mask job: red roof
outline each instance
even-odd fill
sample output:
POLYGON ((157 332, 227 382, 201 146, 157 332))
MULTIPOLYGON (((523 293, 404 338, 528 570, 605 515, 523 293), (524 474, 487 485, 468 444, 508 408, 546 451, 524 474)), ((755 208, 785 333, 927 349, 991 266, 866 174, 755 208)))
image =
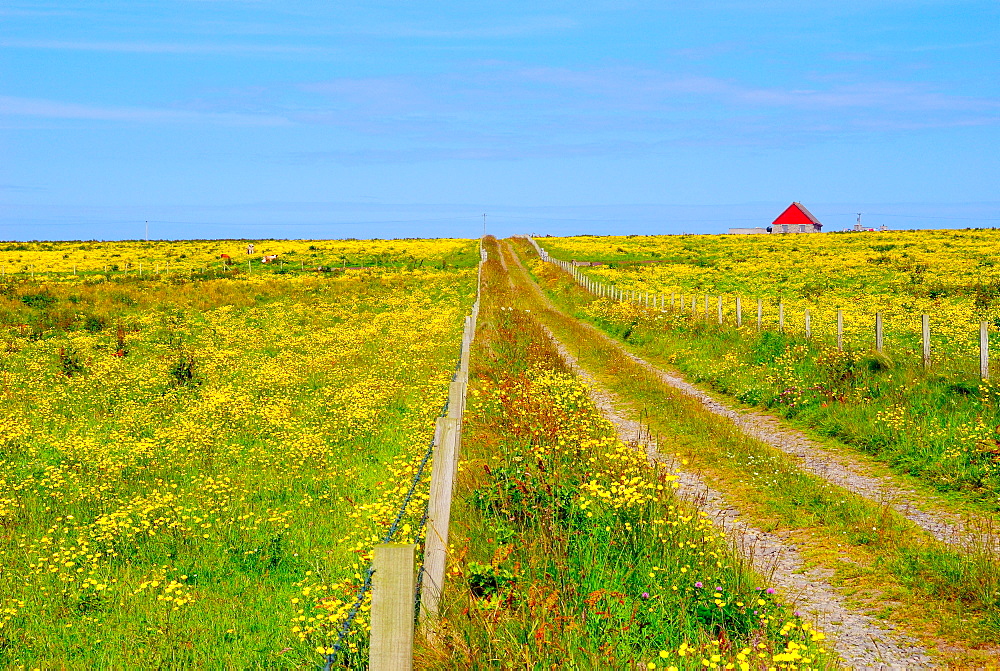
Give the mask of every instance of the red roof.
POLYGON ((790 225, 813 224, 817 224, 821 225, 814 215, 799 202, 794 202, 772 222, 772 226, 787 224, 790 225))

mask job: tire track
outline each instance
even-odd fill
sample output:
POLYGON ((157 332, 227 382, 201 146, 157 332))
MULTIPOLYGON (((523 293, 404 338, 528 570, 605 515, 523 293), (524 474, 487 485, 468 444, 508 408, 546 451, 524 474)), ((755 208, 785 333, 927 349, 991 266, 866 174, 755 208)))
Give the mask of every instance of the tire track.
MULTIPOLYGON (((622 354, 658 377, 662 382, 699 401, 707 410, 732 422, 746 434, 791 456, 800 468, 861 497, 880 505, 887 505, 940 541, 960 548, 965 552, 990 554, 994 560, 1000 559, 1000 537, 995 522, 986 518, 959 515, 938 510, 932 511, 913 496, 914 491, 898 486, 884 478, 871 475, 863 465, 841 453, 834 453, 820 446, 802 432, 782 425, 778 418, 756 411, 740 412, 713 397, 682 378, 665 371, 629 351, 624 345, 593 325, 578 319, 580 326, 588 329, 622 354)), ((549 310, 559 310, 537 287, 549 310)))
POLYGON ((929 668, 933 662, 916 640, 869 616, 848 607, 828 581, 833 571, 816 568, 806 568, 796 545, 785 542, 779 535, 762 531, 740 520, 740 512, 718 491, 710 487, 695 473, 677 470, 673 459, 659 453, 639 422, 628 418, 618 409, 625 405, 582 367, 565 346, 548 328, 543 326, 565 364, 587 385, 589 396, 604 417, 612 423, 622 441, 644 450, 651 461, 666 463, 678 473, 681 486, 678 495, 707 513, 725 534, 733 547, 750 562, 758 573, 769 578, 798 610, 814 618, 821 629, 830 636, 833 648, 847 667, 870 669, 900 669, 929 668))
MULTIPOLYGON (((800 611, 815 618, 817 623, 832 640, 832 646, 847 667, 876 669, 929 668, 934 664, 923 647, 913 638, 894 630, 892 626, 848 607, 829 582, 832 571, 815 567, 807 569, 797 547, 783 540, 779 535, 765 532, 740 519, 740 511, 729 503, 720 492, 710 487, 695 473, 679 471, 681 488, 679 494, 708 514, 723 531, 735 549, 750 562, 760 574, 769 578, 800 611)), ((641 424, 618 409, 625 406, 620 399, 600 384, 589 372, 582 368, 566 346, 545 326, 547 333, 566 365, 586 383, 592 400, 600 411, 615 427, 622 440, 645 450, 649 458, 675 467, 672 458, 660 454, 644 432, 641 424)), ((509 264, 504 264, 511 278, 512 265, 521 274, 529 291, 543 308, 555 314, 562 314, 536 283, 531 280, 517 255, 505 243, 500 257, 510 255, 509 264)))

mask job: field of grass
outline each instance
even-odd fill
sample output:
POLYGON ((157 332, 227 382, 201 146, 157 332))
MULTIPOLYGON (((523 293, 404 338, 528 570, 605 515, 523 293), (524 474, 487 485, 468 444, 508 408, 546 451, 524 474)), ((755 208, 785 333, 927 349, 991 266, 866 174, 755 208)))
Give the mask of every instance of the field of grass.
POLYGON ((428 668, 646 668, 818 668, 824 665, 824 635, 775 597, 766 580, 749 569, 704 514, 673 496, 677 475, 664 464, 649 464, 642 449, 620 442, 612 426, 595 410, 582 383, 565 368, 534 314, 534 302, 520 290, 512 291, 499 260, 500 248, 487 238, 491 259, 484 269, 484 303, 473 364, 461 470, 453 511, 453 571, 446 595, 445 645, 425 648, 418 659, 428 668))
POLYGON ((708 295, 710 316, 715 319, 718 296, 722 296, 726 322, 735 322, 735 296, 742 296, 745 319, 756 323, 756 299, 763 299, 765 327, 777 327, 779 301, 784 303, 786 331, 801 335, 804 330, 804 309, 810 310, 813 334, 829 343, 836 330, 836 310, 843 310, 845 341, 854 348, 873 348, 874 314, 880 311, 884 316, 886 352, 897 358, 919 358, 920 314, 931 316, 933 353, 945 358, 958 353, 965 355, 964 369, 974 370, 979 323, 986 320, 994 330, 1000 329, 1000 231, 991 229, 962 231, 913 231, 808 235, 727 235, 546 238, 538 240, 555 258, 603 262, 599 266, 584 268, 588 275, 624 290, 671 295, 685 295, 688 310, 694 297, 698 303, 697 311, 704 313, 704 298, 708 295))
MULTIPOLYGON (((877 235, 793 236, 719 236, 545 240, 554 256, 617 260, 670 258, 666 263, 587 267, 585 272, 603 281, 622 284, 637 292, 676 292, 675 309, 648 309, 638 304, 586 299, 569 308, 627 343, 643 356, 675 367, 694 381, 702 382, 747 404, 766 407, 820 433, 857 447, 897 469, 993 511, 1000 509, 1000 385, 978 379, 978 353, 972 344, 981 319, 995 330, 1000 312, 1000 275, 995 266, 998 236, 994 231, 919 231, 877 235), (813 338, 805 339, 799 322, 782 332, 776 330, 774 306, 778 297, 785 301, 786 316, 807 305, 814 315, 813 338), (919 352, 919 312, 928 311, 932 318, 932 368, 924 371, 919 352), (876 309, 886 313, 886 349, 874 353, 869 320, 876 309), (847 325, 844 350, 839 352, 831 336, 837 307, 843 308, 847 325), (733 291, 744 295, 744 327, 735 328, 733 291), (756 296, 763 296, 769 312, 762 331, 755 326, 756 296), (725 291, 725 325, 718 325, 715 294, 725 291), (704 293, 711 295, 708 318, 703 307, 704 293), (701 295, 697 309, 690 308, 690 295, 701 295), (680 308, 680 294, 687 296, 684 310, 680 308)), ((1000 353, 994 334, 994 359, 1000 353)))
MULTIPOLYGON (((921 638, 927 647, 950 646, 962 663, 982 663, 1000 629, 1000 578, 994 556, 935 541, 899 513, 802 471, 790 456, 747 436, 635 363, 587 321, 636 354, 750 405, 768 407, 811 430, 852 445, 981 511, 1000 510, 1000 386, 977 380, 965 341, 935 345, 935 365, 926 372, 911 352, 913 334, 897 332, 884 353, 872 353, 860 315, 873 308, 899 320, 935 308, 955 332, 998 316, 992 231, 874 236, 590 238, 538 240, 555 256, 609 261, 584 272, 630 291, 687 296, 686 310, 598 299, 554 265, 540 262, 527 240, 485 240, 482 307, 472 361, 460 467, 453 504, 449 570, 438 637, 418 642, 417 668, 670 668, 807 669, 834 665, 828 641, 808 615, 801 615, 695 505, 674 495, 679 472, 620 439, 559 355, 546 329, 657 435, 658 449, 697 472, 752 522, 797 544, 808 561, 829 569, 831 584, 921 638), (731 297, 814 310, 817 336, 733 323, 731 297), (690 296, 727 292, 726 324, 690 307, 690 296), (853 325, 843 352, 833 346, 823 330, 837 306, 853 325)), ((244 241, 13 243, 0 250, 0 563, 0 668, 315 668, 322 665, 366 576, 372 552, 398 509, 434 431, 459 350, 462 320, 476 297, 478 250, 474 241, 257 241, 249 270, 244 241), (279 253, 285 264, 261 264, 265 253, 279 253)), ((364 600, 337 665, 365 668, 370 600, 364 600)), ((420 543, 427 477, 403 517, 396 541, 420 543)))
MULTIPOLYGON (((389 522, 431 437, 458 352, 462 321, 475 295, 475 270, 442 269, 438 268, 377 268, 334 274, 230 274, 221 278, 129 278, 109 282, 18 280, 0 285, 0 516, 0 668, 316 668, 359 584, 372 546, 389 522)), ((425 488, 404 521, 400 538, 416 538, 425 488)), ((437 254, 477 257, 475 243, 442 241, 437 254)), ((349 646, 363 645, 366 629, 363 615, 349 646)), ((432 240, 412 244, 414 254, 435 248, 432 240)), ((357 257, 370 253, 362 243, 353 243, 357 257)), ((182 249, 204 243, 176 243, 182 249)))
POLYGON ((106 242, 101 241, 23 242, 0 243, 0 281, 36 280, 95 281, 155 276, 168 278, 183 275, 267 272, 271 274, 300 273, 362 267, 421 269, 474 266, 478 261, 476 247, 467 240, 455 239, 409 240, 243 240, 137 241, 106 242), (277 255, 276 260, 264 264, 264 256, 277 255), (253 244, 253 254, 248 253, 248 244, 253 244))
MULTIPOLYGON (((572 314, 586 315, 586 306, 597 300, 556 265, 538 262, 530 245, 522 240, 509 243, 532 271, 532 276, 553 304, 537 301, 530 308, 577 355, 582 365, 629 405, 634 415, 641 416, 661 443, 670 444, 741 512, 741 519, 794 541, 811 564, 829 572, 831 584, 852 600, 855 607, 888 619, 923 641, 929 650, 938 649, 941 663, 953 663, 962 668, 976 668, 995 659, 1000 620, 1000 575, 995 552, 979 546, 965 547, 938 542, 890 507, 887 502, 863 498, 801 468, 794 457, 750 437, 727 420, 708 411, 698 400, 682 395, 625 354, 624 350, 572 314)), ((626 337, 624 347, 662 365, 668 365, 652 348, 645 350, 626 337)), ((531 286, 521 279, 519 290, 528 296, 531 286)))

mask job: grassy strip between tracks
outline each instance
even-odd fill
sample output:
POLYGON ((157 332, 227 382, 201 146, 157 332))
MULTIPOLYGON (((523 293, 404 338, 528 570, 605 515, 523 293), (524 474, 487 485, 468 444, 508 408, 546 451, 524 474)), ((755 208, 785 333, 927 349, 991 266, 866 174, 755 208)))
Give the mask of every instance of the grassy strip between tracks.
MULTIPOLYGON (((653 432, 661 436, 661 452, 674 451, 693 464, 758 526, 785 534, 800 544, 809 560, 830 568, 835 574, 832 581, 871 611, 903 625, 932 647, 947 648, 951 660, 973 663, 998 654, 991 644, 1000 635, 1000 573, 993 557, 983 553, 964 554, 932 539, 888 507, 872 503, 799 469, 789 456, 744 434, 730 422, 707 411, 699 402, 669 387, 593 329, 547 303, 513 253, 528 259, 535 255, 527 242, 516 240, 506 246, 513 282, 524 295, 536 297, 530 309, 567 344, 587 370, 646 417, 653 432)), ((533 266, 538 282, 556 302, 582 291, 560 270, 547 264, 533 266)))
POLYGON ((740 561, 705 515, 677 500, 672 492, 676 477, 666 466, 649 464, 641 451, 619 441, 612 425, 602 418, 589 399, 584 385, 566 370, 536 318, 509 288, 493 239, 486 240, 491 259, 484 269, 484 301, 473 355, 470 399, 463 434, 463 452, 452 517, 452 557, 446 594, 443 633, 435 644, 423 643, 417 661, 423 668, 677 668, 802 669, 826 667, 824 635, 777 600, 764 581, 740 561))

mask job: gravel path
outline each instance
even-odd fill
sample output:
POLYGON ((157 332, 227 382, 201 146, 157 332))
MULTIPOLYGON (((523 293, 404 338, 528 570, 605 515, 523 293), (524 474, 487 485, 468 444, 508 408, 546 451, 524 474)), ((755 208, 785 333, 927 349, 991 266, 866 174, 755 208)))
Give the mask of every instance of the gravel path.
MULTIPOLYGON (((804 569, 804 563, 795 545, 784 541, 777 535, 759 530, 739 520, 740 512, 728 503, 721 493, 709 487, 694 473, 681 471, 679 494, 710 515, 740 553, 751 561, 755 569, 770 580, 799 611, 814 617, 819 627, 831 638, 834 649, 847 666, 860 669, 902 669, 927 668, 933 665, 925 651, 913 638, 892 630, 893 626, 848 608, 827 580, 833 572, 817 568, 804 569)), ((591 398, 604 417, 615 426, 622 441, 644 448, 650 459, 674 465, 671 459, 660 454, 639 422, 628 418, 618 410, 622 403, 581 367, 565 346, 546 329, 564 362, 587 384, 591 398)))
MULTIPOLYGON (((1000 536, 995 521, 986 518, 966 517, 938 510, 930 510, 913 496, 914 491, 896 485, 884 478, 873 476, 863 464, 841 453, 834 453, 821 447, 802 432, 784 426, 778 418, 763 413, 751 411, 741 412, 728 406, 681 378, 666 372, 628 351, 622 344, 591 324, 581 321, 581 325, 587 328, 634 361, 656 375, 666 384, 700 401, 710 412, 727 418, 747 434, 795 458, 801 468, 864 498, 882 505, 888 505, 939 540, 971 552, 987 552, 995 555, 1000 554, 1000 536)), ((539 288, 535 285, 546 304, 551 310, 558 310, 539 288)), ((538 248, 534 240, 529 238, 530 242, 538 248)))
POLYGON ((630 352, 619 343, 591 325, 581 322, 638 364, 657 375, 664 383, 700 401, 710 412, 729 419, 745 433, 795 458, 801 468, 864 498, 882 505, 888 505, 939 540, 972 551, 1000 552, 1000 539, 993 523, 986 519, 967 518, 941 511, 929 511, 911 495, 915 492, 900 487, 882 478, 870 475, 862 464, 842 454, 835 454, 823 448, 800 431, 783 426, 778 418, 762 413, 751 411, 740 412, 722 403, 683 379, 662 370, 630 352))

